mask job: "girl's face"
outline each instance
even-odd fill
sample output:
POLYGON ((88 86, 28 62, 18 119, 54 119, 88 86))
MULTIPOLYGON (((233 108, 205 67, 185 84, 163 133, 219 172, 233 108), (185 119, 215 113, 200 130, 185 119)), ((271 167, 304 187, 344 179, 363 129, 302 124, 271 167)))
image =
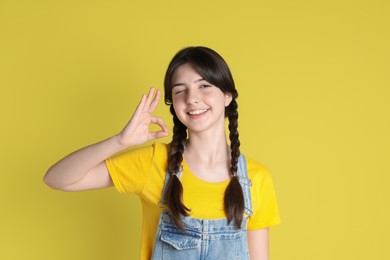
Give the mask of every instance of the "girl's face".
POLYGON ((225 107, 229 105, 232 99, 232 95, 229 93, 224 93, 217 87, 211 84, 205 80, 194 70, 190 64, 184 64, 177 68, 172 77, 172 101, 175 112, 181 122, 187 127, 189 131, 199 132, 212 129, 219 129, 220 127, 224 128, 225 107))

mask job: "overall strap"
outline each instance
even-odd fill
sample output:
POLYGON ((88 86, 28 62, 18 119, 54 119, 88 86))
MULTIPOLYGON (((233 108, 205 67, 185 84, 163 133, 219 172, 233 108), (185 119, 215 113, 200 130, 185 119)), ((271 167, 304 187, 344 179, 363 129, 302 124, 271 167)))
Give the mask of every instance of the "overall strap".
MULTIPOLYGON (((252 209, 252 205, 250 192, 250 188, 252 184, 248 176, 247 166, 245 157, 242 153, 238 159, 238 175, 239 179, 242 189, 244 197, 245 207, 245 212, 248 216, 252 216, 253 214, 252 209)), ((166 188, 170 179, 171 175, 167 170, 164 183, 161 200, 159 203, 159 207, 164 207, 165 203, 165 198, 166 188)), ((182 166, 177 174, 177 178, 178 176, 179 180, 182 174, 183 168, 182 166)))
POLYGON ((251 180, 248 177, 248 173, 246 161, 245 156, 241 154, 238 159, 238 175, 241 186, 243 191, 245 204, 245 213, 250 216, 252 216, 253 215, 251 198, 250 189, 250 188, 252 184, 251 180))

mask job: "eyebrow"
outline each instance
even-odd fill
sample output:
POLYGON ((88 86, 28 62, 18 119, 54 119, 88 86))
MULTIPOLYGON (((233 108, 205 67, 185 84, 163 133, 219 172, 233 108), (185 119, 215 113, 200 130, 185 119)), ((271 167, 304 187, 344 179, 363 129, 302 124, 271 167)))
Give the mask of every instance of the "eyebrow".
MULTIPOLYGON (((172 89, 173 88, 177 86, 187 86, 187 84, 183 83, 176 83, 172 85, 172 89)), ((194 81, 193 83, 197 83, 206 80, 204 78, 200 78, 200 79, 194 81)))

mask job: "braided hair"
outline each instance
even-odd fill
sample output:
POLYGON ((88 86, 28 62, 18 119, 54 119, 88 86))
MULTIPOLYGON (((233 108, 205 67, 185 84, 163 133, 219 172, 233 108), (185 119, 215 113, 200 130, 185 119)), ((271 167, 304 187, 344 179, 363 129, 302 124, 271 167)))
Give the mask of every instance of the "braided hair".
POLYGON ((174 110, 172 102, 172 77, 176 69, 182 65, 186 64, 190 64, 204 79, 220 89, 224 93, 230 93, 233 99, 225 109, 225 115, 229 121, 229 133, 231 156, 230 171, 231 179, 225 191, 224 198, 224 210, 229 224, 233 219, 237 227, 241 227, 245 206, 243 192, 237 176, 238 159, 240 155, 240 145, 238 129, 238 114, 236 98, 238 97, 233 78, 227 64, 224 60, 218 53, 211 49, 206 47, 188 47, 178 52, 171 61, 166 72, 164 81, 165 97, 165 103, 170 106, 170 111, 173 116, 174 125, 172 141, 170 144, 168 160, 168 171, 170 175, 170 179, 166 189, 165 198, 167 208, 177 226, 183 228, 181 216, 188 216, 190 210, 183 204, 183 188, 179 179, 176 175, 180 170, 183 159, 184 143, 187 137, 187 127, 181 123, 174 110))

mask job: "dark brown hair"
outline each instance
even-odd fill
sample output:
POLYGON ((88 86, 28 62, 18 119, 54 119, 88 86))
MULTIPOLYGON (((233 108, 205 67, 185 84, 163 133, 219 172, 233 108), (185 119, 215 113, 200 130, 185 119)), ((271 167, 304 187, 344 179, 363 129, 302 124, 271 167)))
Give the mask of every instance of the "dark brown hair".
POLYGON ((184 204, 182 199, 183 193, 183 188, 179 179, 176 175, 179 171, 183 160, 184 142, 187 137, 187 127, 181 123, 174 110, 172 102, 172 77, 176 69, 184 64, 190 64, 204 80, 221 89, 222 93, 230 93, 232 96, 232 101, 225 109, 225 115, 229 120, 229 134, 231 153, 230 173, 232 177, 226 189, 224 197, 224 208, 229 224, 234 218, 237 228, 241 227, 242 220, 245 206, 243 192, 237 176, 237 165, 240 154, 240 146, 238 130, 238 115, 236 98, 238 97, 233 78, 227 64, 224 60, 218 53, 211 49, 206 47, 188 47, 178 52, 173 58, 169 65, 165 75, 164 85, 165 93, 165 103, 170 106, 170 111, 173 116, 174 125, 172 141, 170 147, 168 161, 168 171, 170 174, 170 180, 166 189, 165 198, 166 206, 172 216, 174 221, 178 227, 183 228, 181 219, 181 215, 188 216, 189 210, 184 204))

